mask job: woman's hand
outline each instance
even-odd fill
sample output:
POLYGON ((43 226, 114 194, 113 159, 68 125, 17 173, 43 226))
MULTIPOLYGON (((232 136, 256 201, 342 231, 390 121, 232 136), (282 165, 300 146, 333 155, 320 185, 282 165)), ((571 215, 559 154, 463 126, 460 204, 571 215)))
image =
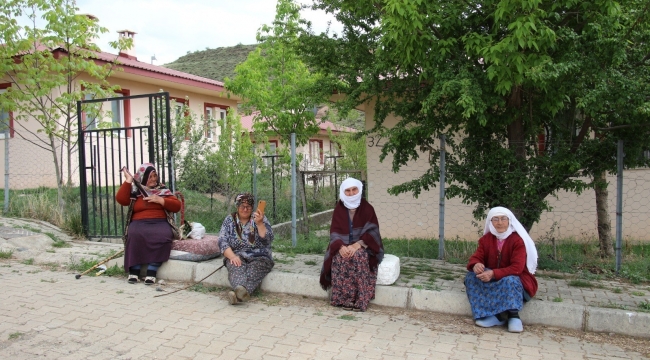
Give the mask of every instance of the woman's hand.
POLYGON ((126 168, 127 167, 123 167, 121 171, 122 171, 123 175, 124 175, 125 181, 126 182, 130 184, 133 183, 133 178, 132 176, 126 168))
POLYGON ((339 254, 345 259, 351 258, 360 247, 361 247, 359 243, 357 243, 347 246, 341 246, 340 251, 339 249, 339 254))
POLYGON ((258 208, 253 215, 253 218, 258 227, 264 226, 264 221, 263 223, 264 216, 264 212, 260 209, 258 208))
POLYGON ((156 203, 161 205, 164 206, 165 202, 164 198, 157 195, 150 195, 152 196, 144 197, 143 200, 148 202, 151 203, 156 203))
POLYGON ((484 282, 488 282, 492 280, 494 276, 494 274, 493 270, 489 270, 482 272, 483 273, 477 275, 477 278, 484 282))
POLYGON ((478 275, 484 272, 485 268, 484 264, 480 263, 476 263, 473 268, 473 272, 478 275))
POLYGON ((242 262, 241 263, 241 258, 239 256, 235 255, 234 257, 230 258, 229 257, 229 261, 231 262, 231 264, 237 267, 241 266, 242 262))

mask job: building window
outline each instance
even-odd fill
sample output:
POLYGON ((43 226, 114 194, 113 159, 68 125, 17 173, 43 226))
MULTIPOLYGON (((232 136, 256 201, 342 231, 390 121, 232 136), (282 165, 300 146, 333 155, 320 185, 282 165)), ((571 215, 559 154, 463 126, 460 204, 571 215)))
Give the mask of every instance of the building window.
MULTIPOLYGON (((84 104, 85 110, 82 114, 82 120, 86 130, 92 130, 97 129, 98 125, 101 120, 97 117, 101 114, 102 109, 110 109, 110 113, 107 112, 106 116, 109 118, 114 128, 125 128, 131 126, 130 115, 130 99, 121 99, 122 98, 130 95, 130 90, 123 89, 115 92, 113 98, 120 98, 119 100, 97 103, 84 104)), ((85 100, 91 100, 95 98, 95 94, 87 93, 83 96, 85 100)), ((123 137, 126 133, 127 138, 131 136, 131 130, 127 130, 121 129, 120 133, 123 137)))
POLYGON ((309 143, 310 165, 322 165, 323 163, 323 141, 321 140, 310 140, 309 143))
POLYGON ((330 144, 330 151, 329 149, 330 155, 331 156, 339 156, 340 150, 340 144, 336 143, 337 142, 330 141, 329 146, 330 144))
MULTIPOLYGON (((269 140, 268 146, 268 150, 266 153, 267 156, 273 156, 277 155, 278 144, 278 140, 269 140)), ((264 158, 264 161, 267 166, 270 166, 272 163, 271 158, 266 157, 268 158, 264 158)))
POLYGON ((221 124, 223 124, 227 114, 227 107, 219 105, 205 103, 204 122, 204 126, 205 128, 204 135, 207 140, 211 142, 216 141, 217 136, 219 135, 217 132, 217 127, 221 124))
MULTIPOLYGON (((174 97, 170 97, 171 114, 170 114, 173 119, 175 119, 177 125, 185 117, 189 116, 189 100, 181 98, 174 97), (182 110, 186 107, 185 111, 182 110)), ((188 122, 185 129, 185 140, 189 140, 190 138, 191 124, 188 122)))
MULTIPOLYGON (((0 139, 6 139, 7 130, 9 133, 9 137, 12 138, 14 137, 13 122, 13 115, 11 112, 0 107, 0 139)), ((0 84, 0 94, 7 92, 7 88, 11 85, 9 84, 0 84)))

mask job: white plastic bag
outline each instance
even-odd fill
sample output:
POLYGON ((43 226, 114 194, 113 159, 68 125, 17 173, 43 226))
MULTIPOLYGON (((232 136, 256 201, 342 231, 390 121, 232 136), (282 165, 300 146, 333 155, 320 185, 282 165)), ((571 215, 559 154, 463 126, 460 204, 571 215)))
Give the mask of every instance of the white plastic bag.
POLYGON ((392 285, 398 278, 400 274, 400 261, 398 257, 390 254, 385 254, 383 259, 378 267, 377 280, 376 285, 392 285))
POLYGON ((203 237, 206 233, 206 229, 205 228, 202 224, 195 222, 191 223, 190 222, 191 225, 191 230, 186 237, 199 240, 203 238, 203 237))

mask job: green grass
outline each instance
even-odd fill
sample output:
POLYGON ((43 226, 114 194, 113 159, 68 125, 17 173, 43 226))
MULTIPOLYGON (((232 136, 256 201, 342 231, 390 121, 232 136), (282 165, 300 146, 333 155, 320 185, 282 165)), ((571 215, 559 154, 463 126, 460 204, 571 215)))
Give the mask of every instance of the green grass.
POLYGON ((13 251, 0 251, 0 259, 10 259, 12 257, 13 253, 13 251))
POLYGON ((102 274, 111 277, 118 277, 125 276, 125 272, 123 268, 116 264, 111 267, 108 267, 106 271, 102 274))
POLYGON ((618 294, 622 293, 622 289, 617 287, 613 289, 612 288, 612 292, 618 294))
POLYGON ((451 275, 444 275, 440 277, 441 279, 448 280, 453 280, 457 278, 451 275))
POLYGON ((573 280, 569 281, 568 285, 570 286, 577 287, 592 288, 597 286, 588 281, 579 279, 575 279, 577 280, 573 280))
POLYGON ((638 291, 633 291, 632 290, 631 295, 636 296, 644 296, 645 294, 644 292, 638 291))
POLYGON ((28 258, 30 259, 27 259, 21 262, 22 264, 27 265, 33 265, 34 263, 34 259, 32 258, 28 258))
POLYGON ((225 290, 226 288, 214 286, 206 286, 201 283, 198 283, 188 288, 189 291, 193 291, 202 293, 207 294, 205 293, 219 292, 225 290))
POLYGON ((53 279, 48 280, 42 279, 39 281, 44 282, 50 283, 54 283, 57 281, 53 279))
POLYGON ((358 319, 355 316, 351 315, 342 315, 338 317, 338 319, 351 321, 355 321, 358 319))
POLYGON ((304 261, 305 266, 306 265, 308 265, 312 266, 317 265, 317 262, 313 260, 307 260, 309 261, 304 261))
POLYGON ((641 309, 650 311, 650 301, 641 301, 638 305, 639 308, 641 309))
POLYGON ((18 338, 24 335, 23 333, 19 332, 14 332, 9 335, 8 340, 13 340, 18 338))
POLYGON ((560 297, 556 297, 551 301, 556 302, 563 302, 563 299, 560 297))
POLYGON ((294 263, 296 261, 289 259, 274 259, 274 261, 275 263, 284 264, 290 265, 294 263))

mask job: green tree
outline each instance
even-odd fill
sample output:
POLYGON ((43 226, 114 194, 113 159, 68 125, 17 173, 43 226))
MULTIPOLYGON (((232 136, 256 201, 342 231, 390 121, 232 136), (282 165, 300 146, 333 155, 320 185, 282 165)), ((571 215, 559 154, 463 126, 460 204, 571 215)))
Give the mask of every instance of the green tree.
POLYGON ((432 1, 390 0, 379 2, 368 0, 315 0, 314 7, 333 13, 343 25, 342 35, 315 34, 309 30, 303 35, 301 48, 304 61, 316 70, 343 82, 337 91, 348 96, 337 105, 349 109, 367 101, 375 101, 375 132, 387 139, 380 159, 393 155, 392 167, 395 172, 421 156, 430 156, 431 169, 421 176, 389 189, 392 194, 411 192, 417 197, 421 191, 435 187, 439 179, 439 152, 436 139, 446 134, 450 150, 447 165, 448 197, 457 197, 476 205, 474 215, 479 218, 492 206, 501 205, 510 207, 528 229, 550 208, 546 198, 560 190, 580 192, 594 184, 577 177, 611 170, 615 165, 615 140, 625 139, 627 166, 637 166, 649 134, 647 125, 650 106, 650 33, 647 1, 507 0, 432 1), (388 130, 383 122, 391 113, 400 120, 388 130))
POLYGON ((254 113, 254 131, 264 133, 271 131, 280 135, 281 141, 287 145, 290 141, 290 133, 296 133, 296 144, 305 144, 310 136, 318 132, 318 123, 313 110, 315 106, 324 102, 332 92, 320 74, 311 72, 299 58, 296 52, 300 27, 299 6, 291 0, 279 0, 276 7, 276 16, 272 26, 264 25, 258 30, 257 39, 259 45, 255 51, 251 52, 245 62, 238 65, 235 70, 236 75, 234 79, 226 79, 226 88, 233 93, 243 97, 243 109, 248 113, 254 113))
MULTIPOLYGON (((95 62, 97 47, 93 42, 100 34, 107 32, 106 28, 100 26, 94 18, 78 14, 74 0, 11 0, 0 2, 0 34, 3 44, 0 48, 0 76, 8 80, 11 86, 0 97, 0 106, 15 113, 14 131, 18 136, 29 139, 35 145, 51 152, 55 169, 59 202, 62 208, 64 186, 72 183, 72 172, 76 162, 72 160, 77 147, 77 116, 76 102, 89 96, 108 97, 118 88, 110 85, 106 80, 114 69, 114 64, 101 65, 95 62), (23 123, 34 120, 39 126, 36 135, 23 123), (30 26, 21 26, 16 19, 22 16, 30 19, 30 26), (81 80, 82 73, 90 76, 90 81, 81 80), (46 24, 42 27, 38 26, 40 16, 46 24)), ((110 43, 117 49, 129 48, 130 42, 123 41, 110 43)), ((87 110, 97 114, 99 110, 88 106, 87 110)))

